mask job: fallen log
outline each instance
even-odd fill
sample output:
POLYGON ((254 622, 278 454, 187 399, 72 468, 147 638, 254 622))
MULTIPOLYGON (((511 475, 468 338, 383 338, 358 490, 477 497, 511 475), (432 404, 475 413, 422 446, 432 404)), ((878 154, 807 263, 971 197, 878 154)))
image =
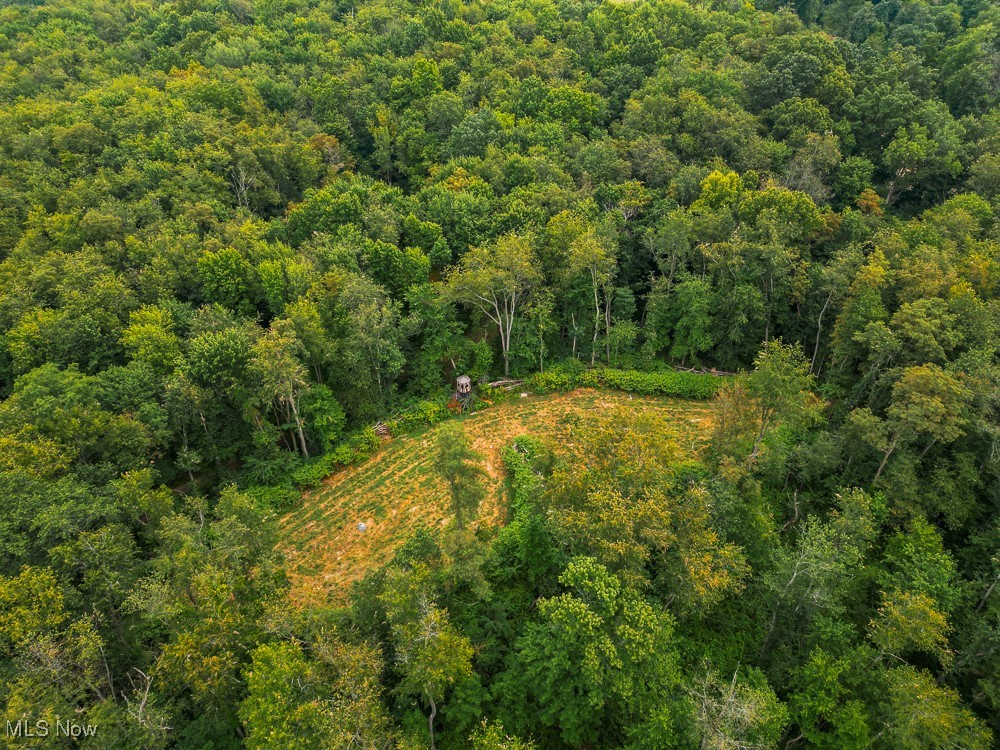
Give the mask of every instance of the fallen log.
POLYGON ((502 388, 506 390, 511 390, 516 387, 522 385, 524 381, 521 379, 504 379, 488 383, 489 387, 502 388))
POLYGON ((674 364, 673 369, 677 371, 696 374, 703 374, 723 377, 734 376, 736 373, 718 370, 715 368, 685 368, 674 364))

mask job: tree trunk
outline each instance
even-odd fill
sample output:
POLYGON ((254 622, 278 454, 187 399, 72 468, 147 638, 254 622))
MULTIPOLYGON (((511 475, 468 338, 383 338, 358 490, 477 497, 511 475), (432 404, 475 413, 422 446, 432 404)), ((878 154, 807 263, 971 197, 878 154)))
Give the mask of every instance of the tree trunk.
POLYGON ((886 207, 890 206, 895 198, 896 184, 896 180, 892 180, 889 184, 885 203, 886 207))
POLYGON ((498 325, 501 341, 501 345, 504 362, 504 376, 509 377, 509 353, 510 349, 516 304, 516 299, 511 298, 504 301, 502 312, 499 305, 495 305, 498 315, 498 325))
POLYGON ((605 324, 606 346, 606 355, 607 363, 610 367, 610 336, 611 314, 611 299, 609 290, 605 288, 605 324))
POLYGON ((823 317, 831 300, 834 292, 831 290, 818 316, 817 323, 817 331, 814 349, 810 365, 810 374, 814 374, 816 360, 818 355, 820 344, 823 317))
MULTIPOLYGON (((182 449, 185 454, 188 452, 189 446, 186 426, 182 426, 182 449)), ((190 479, 193 491, 197 491, 197 487, 193 471, 189 463, 185 462, 187 465, 186 471, 190 479)))
POLYGON ((1000 575, 998 575, 983 595, 980 600, 975 610, 977 613, 981 611, 989 599, 998 583, 1000 583, 1000 575))
POLYGON ((199 411, 199 415, 200 421, 207 438, 209 447, 211 451, 213 462, 215 466, 217 474, 221 475, 223 468, 214 442, 212 439, 204 414, 199 411))
POLYGON ((761 414, 761 425, 755 437, 754 445, 751 453, 747 459, 747 466, 753 465, 760 453, 764 439, 767 433, 769 425, 769 419, 766 412, 761 414))
POLYGON ((307 460, 310 457, 304 433, 303 423, 298 412, 296 403, 293 396, 290 396, 289 401, 296 425, 300 444, 303 455, 307 460))
POLYGON ((433 699, 433 697, 428 694, 428 699, 431 709, 428 720, 430 743, 430 750, 436 750, 435 745, 434 722, 436 714, 436 705, 433 699))
POLYGON ((592 345, 591 367, 595 364, 596 356, 596 343, 598 338, 600 322, 600 306, 598 292, 598 286, 596 278, 596 273, 592 270, 593 287, 595 307, 594 330, 592 345))
POLYGON ((932 438, 928 444, 924 448, 920 455, 920 459, 922 460, 929 450, 936 444, 937 440, 936 438, 932 438))
POLYGON ((883 459, 878 469, 874 478, 876 480, 880 477, 886 467, 887 463, 897 444, 899 437, 898 431, 894 436, 889 448, 885 451, 883 459))

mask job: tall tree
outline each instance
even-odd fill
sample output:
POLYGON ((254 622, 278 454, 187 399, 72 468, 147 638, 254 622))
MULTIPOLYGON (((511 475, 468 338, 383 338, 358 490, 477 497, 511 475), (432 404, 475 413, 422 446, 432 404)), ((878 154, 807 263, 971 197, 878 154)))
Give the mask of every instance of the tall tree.
POLYGON ((454 299, 477 310, 495 324, 499 335, 505 375, 509 375, 511 340, 518 314, 531 291, 542 280, 529 238, 509 233, 493 243, 470 250, 448 276, 447 289, 454 299))
POLYGON ((428 707, 428 731, 431 750, 435 750, 435 718, 449 688, 472 673, 471 663, 473 650, 468 638, 460 633, 450 621, 448 611, 438 606, 431 593, 429 575, 426 569, 419 567, 414 570, 396 570, 391 578, 382 599, 391 629, 392 642, 395 648, 395 666, 402 678, 397 690, 403 695, 415 696, 428 707))
POLYGON ((875 475, 875 480, 881 476, 895 450, 902 444, 924 437, 926 441, 921 457, 937 442, 950 443, 962 436, 967 420, 965 414, 970 394, 958 378, 935 364, 930 363, 905 369, 897 382, 893 385, 892 401, 883 420, 866 408, 856 409, 850 416, 851 424, 864 441, 882 453, 882 458, 875 475))
MULTIPOLYGON (((559 578, 565 592, 538 602, 538 619, 527 626, 519 640, 501 687, 517 725, 547 735, 570 746, 619 745, 630 734, 651 730, 651 723, 660 721, 659 712, 669 713, 678 677, 672 621, 591 558, 574 558, 559 578)), ((668 730, 658 741, 666 745, 671 738, 668 730)))
POLYGON ((295 335, 291 321, 276 321, 268 332, 254 343, 251 365, 255 372, 257 379, 262 385, 261 394, 266 400, 265 407, 274 406, 281 411, 281 426, 290 425, 292 429, 293 443, 305 458, 309 458, 309 449, 306 439, 304 421, 300 412, 300 403, 308 385, 306 368, 299 359, 304 348, 295 335))
MULTIPOLYGON (((588 279, 592 296, 594 313, 591 355, 591 365, 594 364, 597 354, 597 341, 603 324, 606 338, 610 331, 612 288, 615 275, 616 263, 613 251, 605 241, 592 231, 587 231, 575 239, 569 246, 564 274, 567 281, 571 283, 582 276, 588 279)), ((610 342, 608 342, 607 356, 610 361, 610 342)))
POLYGON ((323 635, 311 645, 309 655, 296 643, 270 643, 259 646, 252 655, 252 662, 246 673, 247 694, 241 703, 239 713, 247 731, 245 746, 250 750, 270 750, 278 746, 300 750, 319 750, 333 747, 357 750, 387 750, 394 745, 388 717, 382 705, 379 678, 382 662, 376 650, 368 646, 350 646, 334 637, 323 635))

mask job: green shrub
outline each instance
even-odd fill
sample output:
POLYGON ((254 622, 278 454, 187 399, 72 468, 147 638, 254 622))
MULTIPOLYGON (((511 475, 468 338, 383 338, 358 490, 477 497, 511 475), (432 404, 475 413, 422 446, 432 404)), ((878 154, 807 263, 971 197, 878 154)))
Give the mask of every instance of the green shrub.
POLYGON ((514 440, 510 446, 503 450, 502 459, 509 476, 510 499, 509 514, 514 517, 533 501, 539 495, 540 479, 535 467, 535 462, 541 452, 545 454, 546 450, 539 440, 528 436, 522 436, 514 440))
POLYGON ((719 385, 719 379, 713 375, 673 371, 655 372, 643 372, 632 370, 603 369, 592 372, 599 373, 599 377, 605 386, 629 392, 647 395, 657 395, 701 399, 714 397, 719 385))
POLYGON ((359 463, 370 457, 381 446, 381 440, 375 432, 374 428, 369 426, 354 433, 346 440, 340 444, 330 453, 322 457, 328 463, 323 476, 330 473, 336 466, 347 466, 359 463))
POLYGON ((700 399, 706 399, 714 396, 719 386, 719 379, 713 375, 666 370, 651 372, 605 368, 578 370, 563 363, 543 373, 532 375, 527 380, 527 386, 536 393, 564 392, 581 387, 608 387, 632 393, 700 399))
POLYGON ((448 417, 450 413, 446 405, 446 401, 442 399, 436 400, 423 400, 384 422, 391 435, 396 436, 407 433, 418 427, 425 426, 431 426, 448 417))
POLYGON ((513 591, 523 582, 527 584, 525 604, 529 604, 534 597, 529 592, 537 591, 541 586, 551 586, 566 563, 566 557, 553 537, 539 500, 544 490, 543 477, 551 462, 551 452, 542 442, 530 437, 519 437, 503 451, 503 460, 508 473, 508 484, 510 501, 508 523, 503 526, 490 546, 485 568, 490 571, 491 579, 510 583, 513 591))
POLYGON ((479 409, 484 408, 483 402, 489 402, 489 405, 495 405, 509 400, 514 397, 514 392, 500 387, 494 387, 487 384, 474 385, 473 391, 474 397, 474 408, 479 409))
POLYGON ((264 486, 256 485, 247 487, 243 491, 254 499, 260 505, 276 512, 286 511, 294 506, 301 496, 299 490, 294 486, 286 484, 275 486, 264 486))
POLYGON ((327 476, 332 472, 336 465, 335 452, 329 452, 317 457, 306 461, 292 472, 291 479, 298 487, 316 487, 327 476))
POLYGON ((566 392, 578 386, 578 376, 569 373, 558 369, 550 369, 550 370, 533 374, 526 379, 526 385, 530 390, 541 393, 566 392))
POLYGON ((355 449, 356 462, 360 462, 371 456, 381 445, 381 440, 375 432, 374 427, 368 426, 359 431, 351 441, 355 449))

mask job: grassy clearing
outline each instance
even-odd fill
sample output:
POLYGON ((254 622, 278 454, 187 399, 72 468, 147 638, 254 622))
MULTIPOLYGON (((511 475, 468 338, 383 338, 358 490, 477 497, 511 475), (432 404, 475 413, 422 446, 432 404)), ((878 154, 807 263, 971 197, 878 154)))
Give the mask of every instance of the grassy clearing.
MULTIPOLYGON (((447 489, 433 471, 435 427, 389 441, 365 463, 332 474, 319 488, 306 494, 300 506, 281 519, 283 546, 293 587, 292 598, 298 604, 342 603, 352 582, 361 578, 367 570, 384 564, 418 526, 444 526, 449 520, 447 489), (359 521, 368 525, 365 533, 357 530, 359 521)), ((483 454, 489 478, 489 493, 480 510, 479 523, 499 524, 505 512, 501 450, 517 436, 529 433, 552 441, 557 452, 572 450, 574 432, 595 415, 614 406, 662 414, 675 428, 678 443, 696 453, 709 435, 713 414, 710 402, 629 395, 615 391, 580 389, 567 393, 519 399, 461 418, 476 450, 483 454)))

